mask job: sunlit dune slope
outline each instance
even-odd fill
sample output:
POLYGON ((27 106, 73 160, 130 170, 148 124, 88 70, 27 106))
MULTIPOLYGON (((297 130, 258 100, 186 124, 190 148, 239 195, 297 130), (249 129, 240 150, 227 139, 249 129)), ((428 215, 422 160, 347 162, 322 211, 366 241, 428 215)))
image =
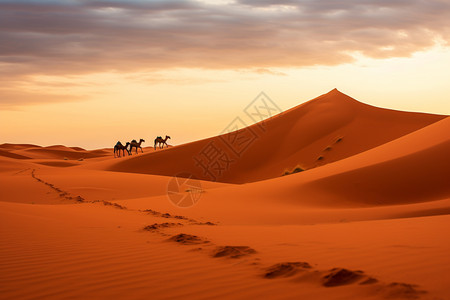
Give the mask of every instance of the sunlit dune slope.
POLYGON ((247 183, 281 176, 298 168, 305 170, 343 159, 383 144, 445 118, 445 116, 397 111, 374 107, 359 102, 335 89, 323 95, 264 121, 238 131, 155 152, 120 160, 104 166, 106 170, 173 176, 182 172, 190 174, 199 179, 233 183, 247 183))

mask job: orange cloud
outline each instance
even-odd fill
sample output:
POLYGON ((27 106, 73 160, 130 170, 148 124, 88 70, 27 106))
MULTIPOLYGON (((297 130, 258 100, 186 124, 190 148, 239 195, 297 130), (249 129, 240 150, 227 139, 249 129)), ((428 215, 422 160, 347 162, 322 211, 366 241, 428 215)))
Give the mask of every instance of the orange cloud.
POLYGON ((76 102, 86 100, 89 98, 85 96, 76 95, 60 94, 54 94, 38 92, 14 91, 10 91, 0 90, 0 109, 7 110, 14 109, 21 106, 53 103, 70 102, 76 102))

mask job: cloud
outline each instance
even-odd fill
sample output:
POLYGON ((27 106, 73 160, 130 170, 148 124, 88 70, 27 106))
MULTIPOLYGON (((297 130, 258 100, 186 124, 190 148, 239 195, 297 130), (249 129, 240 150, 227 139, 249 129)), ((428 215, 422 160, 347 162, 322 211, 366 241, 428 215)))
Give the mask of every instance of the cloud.
POLYGON ((437 40, 448 42, 450 38, 450 2, 439 0, 402 0, 398 1, 376 0, 311 1, 307 0, 239 0, 232 3, 211 5, 205 2, 182 0, 138 1, 116 1, 108 0, 86 1, 20 1, 0 1, 0 77, 6 77, 35 74, 62 75, 114 71, 130 72, 179 68, 239 69, 243 68, 266 69, 280 67, 299 67, 315 65, 335 65, 353 61, 353 53, 375 58, 404 57, 433 46, 437 40))
POLYGON ((258 68, 260 69, 251 70, 254 72, 258 74, 265 74, 279 76, 286 76, 288 75, 282 72, 276 71, 270 69, 264 68, 258 68))
POLYGON ((54 94, 38 92, 15 91, 7 90, 0 90, 0 110, 15 110, 23 106, 35 105, 68 102, 77 102, 89 99, 85 96, 78 95, 58 94, 54 94))

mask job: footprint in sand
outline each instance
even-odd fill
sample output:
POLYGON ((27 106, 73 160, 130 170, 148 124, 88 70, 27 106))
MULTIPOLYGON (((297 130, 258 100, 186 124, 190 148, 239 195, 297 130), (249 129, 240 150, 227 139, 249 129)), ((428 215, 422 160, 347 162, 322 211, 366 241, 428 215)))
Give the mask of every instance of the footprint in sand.
POLYGON ((256 250, 253 249, 247 246, 218 246, 214 251, 212 255, 214 258, 223 257, 235 258, 239 258, 243 256, 249 255, 257 253, 256 250))
POLYGON ((155 223, 151 225, 149 225, 143 228, 143 230, 148 231, 154 231, 158 230, 162 228, 166 228, 180 226, 185 226, 181 223, 170 223, 166 222, 164 223, 155 223))
POLYGON ((289 277, 294 275, 303 270, 312 268, 310 264, 306 262, 282 262, 284 263, 279 263, 272 266, 267 269, 265 274, 264 275, 265 278, 273 279, 274 278, 285 277, 289 277))
POLYGON ((353 271, 343 268, 334 268, 330 270, 322 277, 322 285, 326 287, 331 287, 345 285, 353 283, 361 279, 365 276, 363 271, 353 271))
POLYGON ((209 243, 209 241, 201 238, 197 236, 188 234, 180 233, 168 239, 171 241, 186 245, 199 244, 209 243))

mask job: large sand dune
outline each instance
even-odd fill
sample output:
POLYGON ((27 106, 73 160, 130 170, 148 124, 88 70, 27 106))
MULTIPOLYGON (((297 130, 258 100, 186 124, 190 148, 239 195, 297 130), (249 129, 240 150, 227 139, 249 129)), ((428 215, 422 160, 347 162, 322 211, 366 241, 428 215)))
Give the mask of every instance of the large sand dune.
POLYGON ((243 183, 278 177, 297 168, 309 169, 354 155, 393 140, 442 119, 444 116, 396 111, 373 107, 359 102, 335 89, 330 92, 262 122, 251 126, 237 133, 232 133, 187 144, 174 148, 148 154, 112 164, 108 170, 173 176, 181 172, 187 172, 199 179, 235 183, 243 183), (214 155, 219 150, 221 154, 214 155))
POLYGON ((450 220, 450 138, 450 117, 395 111, 368 106, 334 90, 326 94, 249 128, 258 136, 221 175, 211 179, 194 161, 210 142, 221 144, 223 153, 233 155, 224 143, 231 135, 220 136, 162 150, 144 149, 144 153, 114 159, 112 149, 87 150, 77 147, 2 144, 0 148, 0 299, 350 299, 449 299, 450 247, 447 231, 450 220), (196 197, 198 201, 191 207, 176 206, 169 199, 175 174, 186 171, 200 179, 178 187, 177 196, 196 197), (291 172, 301 166, 303 172, 282 176, 286 171, 291 172))
MULTIPOLYGON (((196 207, 192 211, 192 215, 198 217, 207 215, 211 218, 232 224, 307 224, 321 222, 337 222, 343 220, 365 220, 446 214, 450 213, 450 186, 447 181, 450 176, 450 162, 448 158, 450 143, 447 133, 450 129, 450 117, 390 142, 354 156, 307 171, 263 181, 241 185, 227 185, 211 190, 206 189, 196 207)), ((155 208, 177 212, 167 200, 165 195, 156 196, 149 201, 148 197, 126 201, 127 206, 140 209, 155 208)))

